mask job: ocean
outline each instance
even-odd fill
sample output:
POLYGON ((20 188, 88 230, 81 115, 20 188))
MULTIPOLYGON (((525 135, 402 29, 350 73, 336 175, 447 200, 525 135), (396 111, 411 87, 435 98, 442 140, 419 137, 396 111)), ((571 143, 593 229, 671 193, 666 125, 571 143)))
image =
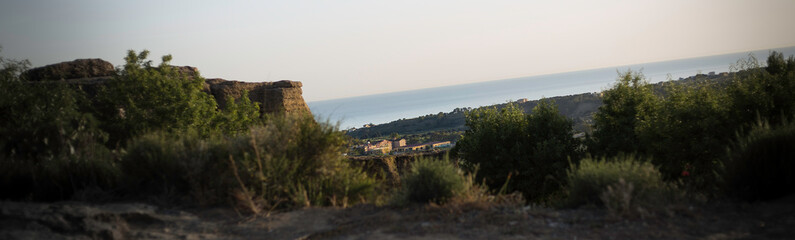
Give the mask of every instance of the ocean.
POLYGON ((607 89, 616 81, 618 71, 624 72, 629 69, 635 71, 640 70, 651 83, 687 77, 700 73, 707 74, 711 72, 729 72, 732 65, 745 58, 751 53, 763 64, 771 50, 782 52, 785 56, 795 55, 795 47, 783 48, 745 52, 677 60, 620 66, 562 73, 490 81, 466 84, 362 96, 320 101, 308 102, 309 108, 319 121, 329 121, 340 124, 340 129, 359 128, 366 124, 381 124, 405 118, 410 118, 443 112, 449 112, 456 108, 488 106, 523 99, 534 100, 542 98, 600 91, 607 89))

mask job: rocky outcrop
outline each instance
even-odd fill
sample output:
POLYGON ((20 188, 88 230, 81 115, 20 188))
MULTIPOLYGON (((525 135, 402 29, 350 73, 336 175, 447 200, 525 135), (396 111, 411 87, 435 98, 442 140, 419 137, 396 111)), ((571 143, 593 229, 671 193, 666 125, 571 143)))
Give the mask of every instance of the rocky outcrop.
POLYGON ((56 80, 76 79, 83 78, 106 77, 115 75, 115 71, 114 66, 110 63, 101 59, 78 59, 73 61, 63 62, 32 69, 26 72, 27 79, 31 81, 56 80))
MULTIPOLYGON (((214 78, 205 80, 204 90, 215 98, 221 110, 225 107, 227 98, 231 97, 238 101, 247 90, 248 96, 251 101, 260 103, 262 113, 311 113, 302 96, 301 82, 285 80, 274 82, 246 82, 214 78)), ((90 96, 94 96, 101 85, 113 80, 113 76, 116 74, 112 64, 101 59, 79 59, 74 61, 54 64, 32 69, 25 73, 29 80, 37 82, 44 82, 56 80, 60 80, 76 86, 84 91, 90 96)), ((198 68, 187 66, 175 66, 175 70, 187 76, 198 77, 199 73, 198 68)))
POLYGON ((250 101, 261 103, 261 110, 263 113, 284 112, 288 113, 301 112, 310 113, 309 109, 302 97, 302 82, 285 80, 274 82, 261 82, 257 83, 236 81, 231 81, 218 78, 206 80, 205 90, 215 97, 216 101, 222 109, 225 107, 227 98, 240 99, 244 92, 248 91, 250 101))

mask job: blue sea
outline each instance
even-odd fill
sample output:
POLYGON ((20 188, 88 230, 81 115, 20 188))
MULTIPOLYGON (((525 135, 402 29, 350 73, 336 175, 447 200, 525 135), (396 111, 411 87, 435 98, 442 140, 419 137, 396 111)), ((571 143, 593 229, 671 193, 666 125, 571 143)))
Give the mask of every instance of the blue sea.
POLYGON ((795 47, 774 49, 746 52, 641 64, 629 65, 562 73, 499 80, 458 85, 354 97, 320 101, 308 102, 310 109, 319 121, 329 120, 334 123, 338 121, 341 129, 359 128, 368 123, 379 124, 401 119, 415 117, 442 112, 449 112, 456 108, 465 107, 477 107, 498 104, 525 98, 529 100, 534 100, 542 98, 600 91, 607 89, 616 81, 617 71, 640 70, 651 83, 688 77, 700 73, 707 74, 711 72, 729 72, 732 65, 736 64, 738 60, 747 58, 750 52, 763 64, 771 50, 781 52, 786 56, 795 55, 795 47))

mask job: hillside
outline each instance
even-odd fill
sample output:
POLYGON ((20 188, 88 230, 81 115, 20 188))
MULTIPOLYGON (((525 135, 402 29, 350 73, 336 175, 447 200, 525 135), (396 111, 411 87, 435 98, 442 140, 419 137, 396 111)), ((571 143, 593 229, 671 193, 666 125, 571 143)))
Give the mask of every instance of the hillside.
MULTIPOLYGON (((413 118, 396 120, 388 123, 375 125, 370 127, 348 130, 347 135, 358 139, 384 137, 394 133, 405 135, 438 131, 461 131, 466 129, 465 122, 465 113, 473 108, 457 108, 450 112, 444 113, 430 114, 413 118)), ((601 93, 583 93, 571 95, 546 98, 555 102, 559 109, 560 113, 574 121, 574 129, 579 132, 589 132, 592 116, 602 104, 601 93)), ((733 78, 735 73, 721 73, 719 74, 700 74, 686 78, 652 84, 656 93, 665 95, 665 86, 669 84, 693 84, 700 80, 724 83, 733 78)), ((517 105, 527 114, 538 104, 539 100, 525 101, 520 101, 511 102, 517 105)), ((501 108, 507 105, 506 103, 488 106, 484 108, 494 107, 501 108)))

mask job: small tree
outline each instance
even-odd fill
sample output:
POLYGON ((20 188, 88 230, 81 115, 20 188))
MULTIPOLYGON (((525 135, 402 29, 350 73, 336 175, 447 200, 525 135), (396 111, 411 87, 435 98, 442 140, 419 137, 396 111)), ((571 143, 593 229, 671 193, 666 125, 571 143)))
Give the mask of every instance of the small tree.
POLYGON ((636 128, 636 133, 639 137, 638 145, 644 153, 653 157, 653 162, 660 167, 660 171, 666 179, 676 179, 682 177, 684 171, 690 177, 684 179, 688 186, 702 190, 715 190, 717 177, 722 168, 722 159, 725 154, 725 147, 735 133, 728 112, 727 95, 710 82, 700 82, 688 86, 677 85, 671 86, 666 89, 667 96, 659 101, 655 113, 640 119, 640 124, 636 128))
POLYGON ((467 114, 467 124, 469 128, 457 145, 459 157, 463 159, 464 166, 471 170, 478 169, 477 176, 491 188, 498 189, 510 178, 509 185, 510 191, 521 191, 528 200, 543 200, 560 189, 564 179, 569 157, 576 159, 580 157, 579 141, 573 137, 572 122, 560 114, 556 106, 550 102, 543 100, 533 109, 531 114, 526 115, 512 103, 501 109, 478 109, 467 114))
POLYGON ((99 114, 103 122, 103 129, 110 133, 112 143, 117 143, 148 131, 157 130, 173 132, 195 129, 205 131, 209 129, 209 123, 217 114, 215 101, 206 93, 201 91, 204 80, 198 76, 188 76, 174 69, 168 64, 172 57, 168 55, 162 57, 162 63, 157 67, 152 67, 152 61, 146 59, 150 51, 145 50, 137 54, 131 49, 125 58, 126 64, 119 70, 116 78, 108 84, 104 91, 101 91, 98 98, 99 114))
POLYGON ((603 92, 603 104, 594 116, 594 129, 589 149, 593 154, 602 155, 614 155, 619 152, 629 153, 638 151, 638 137, 635 132, 635 130, 641 118, 653 113, 656 106, 656 100, 651 87, 640 72, 635 72, 629 71, 625 73, 620 73, 616 84, 610 89, 603 92))
POLYGON ((205 136, 214 131, 232 134, 243 132, 260 120, 259 105, 250 100, 246 91, 239 100, 229 99, 224 111, 219 111, 215 99, 203 90, 205 80, 198 74, 191 74, 180 71, 168 64, 172 58, 170 55, 163 56, 161 64, 156 67, 152 67, 152 61, 147 59, 149 52, 145 50, 139 53, 130 50, 125 58, 126 63, 118 72, 117 76, 99 95, 96 101, 98 115, 102 121, 102 128, 111 134, 111 144, 118 144, 127 139, 150 131, 183 132, 187 130, 194 130, 205 136))
POLYGON ((760 118, 768 121, 775 126, 781 123, 781 119, 791 117, 795 110, 795 63, 795 58, 791 56, 785 59, 782 54, 774 51, 768 58, 766 67, 761 67, 755 58, 751 57, 746 60, 742 60, 738 63, 740 70, 733 82, 727 89, 731 106, 733 119, 736 125, 748 129, 760 118))

